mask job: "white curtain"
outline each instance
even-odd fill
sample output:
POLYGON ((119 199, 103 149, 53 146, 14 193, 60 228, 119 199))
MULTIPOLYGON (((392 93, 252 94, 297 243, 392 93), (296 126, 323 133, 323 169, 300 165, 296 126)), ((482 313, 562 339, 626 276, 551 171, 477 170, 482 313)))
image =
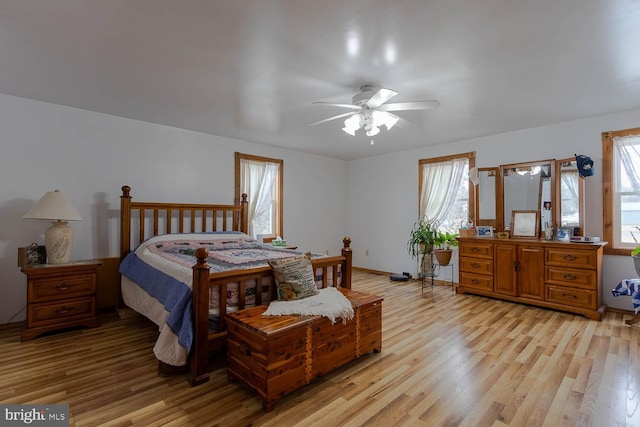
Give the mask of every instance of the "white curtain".
POLYGON ((561 180, 563 199, 568 199, 572 201, 578 201, 578 191, 579 187, 578 176, 578 172, 571 172, 561 171, 561 180), (565 193, 567 196, 565 197, 565 193))
POLYGON ((247 193, 248 197, 248 234, 255 238, 260 234, 269 234, 273 233, 272 214, 275 197, 275 182, 278 174, 279 164, 242 159, 241 164, 241 193, 247 193))
POLYGON ((420 197, 420 218, 424 218, 428 222, 436 225, 442 223, 449 213, 456 198, 458 188, 462 179, 468 161, 465 157, 442 162, 423 164, 422 171, 422 185, 420 197))
POLYGON ((631 136, 617 137, 613 138, 615 155, 619 160, 623 170, 620 171, 621 179, 618 183, 618 186, 627 186, 631 188, 618 188, 618 191, 630 191, 640 193, 640 135, 629 135, 631 136))

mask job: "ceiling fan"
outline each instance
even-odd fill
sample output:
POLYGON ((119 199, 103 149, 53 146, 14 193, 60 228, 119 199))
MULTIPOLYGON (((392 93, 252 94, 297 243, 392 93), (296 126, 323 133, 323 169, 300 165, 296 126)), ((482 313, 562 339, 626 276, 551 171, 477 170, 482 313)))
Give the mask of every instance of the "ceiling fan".
POLYGON ((437 108, 440 104, 437 100, 418 101, 397 103, 385 103, 398 94, 390 89, 381 88, 377 90, 374 85, 364 85, 360 87, 360 92, 353 96, 352 100, 352 104, 344 104, 323 102, 317 101, 312 104, 332 106, 354 110, 349 112, 337 115, 312 123, 308 126, 312 126, 345 117, 349 117, 344 122, 345 127, 341 130, 355 137, 355 132, 363 128, 367 136, 375 136, 380 132, 379 127, 383 125, 389 130, 397 123, 400 117, 389 112, 393 111, 420 110, 437 108))

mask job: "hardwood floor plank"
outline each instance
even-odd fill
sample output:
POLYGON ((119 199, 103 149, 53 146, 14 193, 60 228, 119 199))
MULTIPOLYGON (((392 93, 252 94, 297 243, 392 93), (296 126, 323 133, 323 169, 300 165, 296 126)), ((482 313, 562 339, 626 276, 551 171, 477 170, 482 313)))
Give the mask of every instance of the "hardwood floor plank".
POLYGON ((623 324, 630 315, 608 312, 601 323, 571 314, 475 296, 454 294, 449 286, 430 286, 421 291, 419 281, 392 282, 385 276, 356 271, 353 278, 353 289, 383 296, 382 353, 367 355, 280 399, 271 413, 264 413, 255 392, 228 380, 223 355, 214 362, 210 382, 192 388, 183 377, 158 377, 152 350, 158 327, 136 314, 121 319, 115 314, 103 315, 100 328, 53 333, 28 342, 20 342, 20 328, 0 328, 0 400, 4 403, 69 403, 72 426, 318 426, 538 426, 640 426, 640 327, 623 324))

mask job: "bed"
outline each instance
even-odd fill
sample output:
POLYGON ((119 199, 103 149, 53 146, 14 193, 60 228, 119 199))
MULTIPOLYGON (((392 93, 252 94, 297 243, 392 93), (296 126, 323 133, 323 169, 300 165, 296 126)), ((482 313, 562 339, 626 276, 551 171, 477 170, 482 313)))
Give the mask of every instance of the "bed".
MULTIPOLYGON (((121 198, 120 238, 121 258, 121 289, 123 303, 158 324, 160 333, 153 349, 159 362, 159 372, 164 375, 188 368, 188 379, 193 386, 209 380, 209 356, 225 348, 227 333, 226 317, 228 313, 269 302, 276 294, 272 271, 265 259, 269 257, 288 257, 301 252, 260 244, 247 235, 247 195, 234 205, 211 204, 144 202, 133 201, 130 186, 123 186, 121 198), (244 254, 246 259, 240 260, 230 257, 237 252, 244 254), (179 289, 177 297, 173 290, 175 286, 179 289), (256 256, 251 250, 259 251, 256 256)), ((318 287, 322 288, 331 286, 351 288, 352 256, 349 237, 344 237, 340 256, 314 256, 312 262, 318 287)))

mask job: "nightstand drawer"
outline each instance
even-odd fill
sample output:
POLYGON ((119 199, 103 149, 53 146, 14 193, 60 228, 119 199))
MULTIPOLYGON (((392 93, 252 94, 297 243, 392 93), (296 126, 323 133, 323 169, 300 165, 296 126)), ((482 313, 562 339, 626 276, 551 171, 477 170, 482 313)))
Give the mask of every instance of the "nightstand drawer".
POLYGON ((44 326, 44 325, 95 316, 95 297, 87 297, 56 303, 48 303, 32 304, 28 306, 28 327, 44 326))
POLYGON ((30 303, 37 303, 56 300, 66 298, 73 298, 87 295, 91 295, 95 293, 95 274, 84 274, 80 275, 74 275, 33 279, 28 281, 28 298, 30 303))

